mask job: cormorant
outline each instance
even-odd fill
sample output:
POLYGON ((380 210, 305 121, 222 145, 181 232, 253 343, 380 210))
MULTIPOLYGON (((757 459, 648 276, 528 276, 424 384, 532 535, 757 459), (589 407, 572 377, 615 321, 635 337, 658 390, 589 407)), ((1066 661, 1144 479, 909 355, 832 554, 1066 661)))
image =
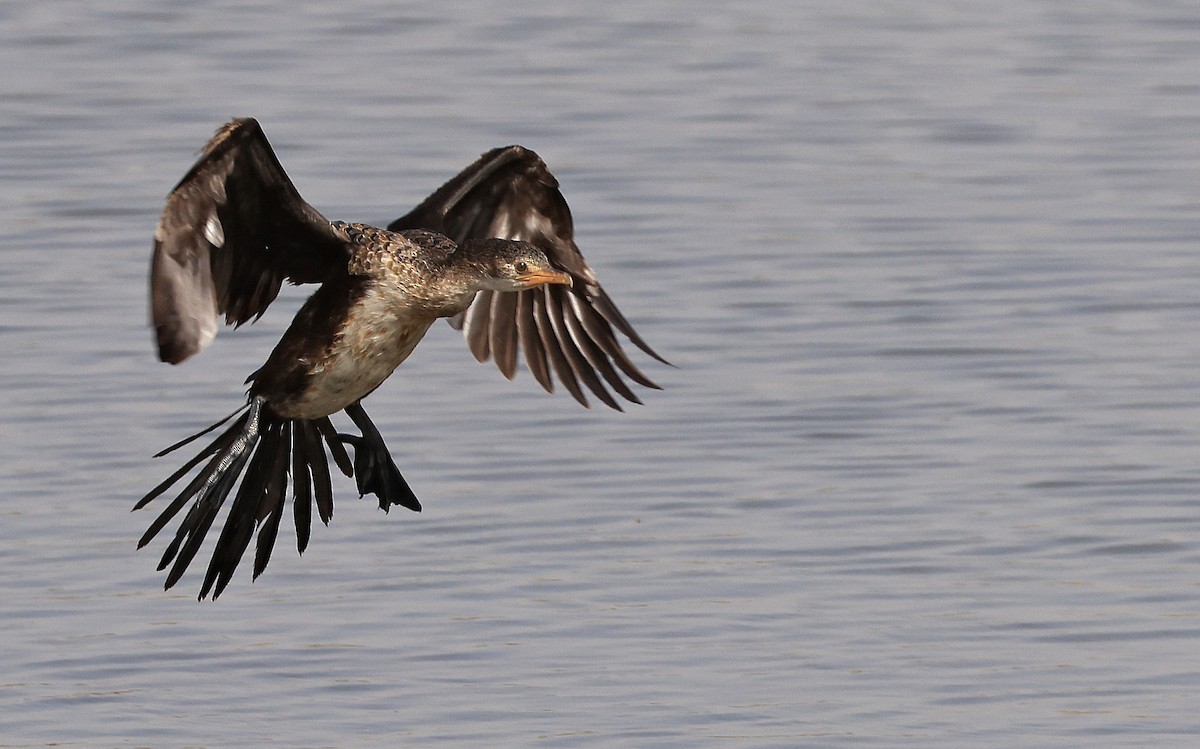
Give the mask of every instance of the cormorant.
POLYGON ((443 316, 462 329, 477 360, 492 358, 506 378, 515 376, 519 347, 529 370, 546 391, 553 391, 552 374, 585 407, 585 388, 610 407, 621 410, 609 388, 630 402, 641 403, 622 378, 658 389, 626 356, 616 332, 655 359, 667 363, 641 339, 607 295, 573 241, 572 217, 555 179, 537 154, 518 145, 491 150, 386 229, 328 220, 303 200, 282 168, 257 121, 247 118, 227 122, 204 147, 201 157, 169 195, 155 234, 150 284, 152 315, 160 359, 176 365, 204 348, 216 335, 220 316, 234 326, 259 318, 278 293, 283 282, 319 284, 262 366, 248 377, 248 403, 225 419, 159 453, 169 453, 237 417, 211 444, 136 503, 142 508, 200 465, 199 470, 138 541, 142 548, 191 501, 191 506, 160 560, 159 570, 171 567, 164 587, 174 586, 192 561, 226 498, 239 485, 212 555, 199 597, 220 596, 257 531, 253 577, 267 566, 281 522, 290 477, 298 551, 308 546, 313 504, 326 524, 334 507, 327 451, 343 474, 354 477, 360 494, 375 493, 383 510, 395 504, 419 512, 421 505, 396 466, 361 403, 408 356, 436 319, 443 316), (338 434, 329 417, 344 410, 362 434, 338 434))

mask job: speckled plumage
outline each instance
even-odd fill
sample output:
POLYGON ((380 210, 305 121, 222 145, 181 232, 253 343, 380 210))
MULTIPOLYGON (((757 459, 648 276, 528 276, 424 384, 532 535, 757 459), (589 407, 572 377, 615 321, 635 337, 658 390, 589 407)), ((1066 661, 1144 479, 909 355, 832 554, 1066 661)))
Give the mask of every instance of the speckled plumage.
POLYGON ((407 301, 410 309, 438 309, 446 317, 459 313, 468 306, 473 296, 464 278, 448 278, 452 260, 465 261, 454 242, 443 235, 422 230, 389 231, 363 224, 352 224, 334 221, 331 226, 345 236, 351 247, 347 268, 351 275, 368 276, 395 289, 397 295, 407 301))
MULTIPOLYGON (((571 215, 554 178, 534 152, 515 146, 490 151, 385 230, 363 224, 330 222, 303 200, 284 171, 256 121, 239 118, 222 127, 170 195, 155 231, 151 278, 151 306, 159 357, 179 364, 211 343, 220 315, 232 326, 256 320, 276 297, 283 282, 319 284, 266 360, 249 378, 249 407, 193 459, 140 500, 136 508, 149 503, 199 466, 194 476, 153 522, 138 544, 143 547, 191 502, 160 563, 171 588, 195 557, 221 506, 237 485, 237 492, 213 552, 200 595, 220 595, 255 535, 255 578, 269 562, 291 483, 298 550, 308 544, 313 505, 324 523, 332 518, 333 498, 328 460, 356 481, 360 495, 375 493, 383 510, 394 505, 422 509, 361 404, 411 353, 438 317, 450 318, 464 329, 470 349, 480 361, 492 358, 506 377, 515 375, 518 347, 534 377, 549 392, 555 377, 585 407, 585 388, 610 407, 620 409, 609 388, 628 401, 640 403, 623 378, 657 389, 626 356, 617 332, 651 356, 664 362, 639 336, 608 297, 574 243, 571 215), (339 433, 329 418, 343 410, 361 434, 339 433)), ((210 430, 163 451, 168 453, 210 430)))
POLYGON ((467 308, 478 288, 471 273, 472 264, 451 240, 435 233, 416 230, 392 232, 365 225, 333 222, 332 227, 346 238, 349 246, 348 277, 327 284, 308 300, 263 367, 253 375, 250 396, 264 395, 273 413, 287 418, 316 419, 339 411, 375 390, 411 353, 436 319, 458 314, 467 308), (328 317, 332 309, 338 311, 332 326, 322 326, 316 321, 328 317))

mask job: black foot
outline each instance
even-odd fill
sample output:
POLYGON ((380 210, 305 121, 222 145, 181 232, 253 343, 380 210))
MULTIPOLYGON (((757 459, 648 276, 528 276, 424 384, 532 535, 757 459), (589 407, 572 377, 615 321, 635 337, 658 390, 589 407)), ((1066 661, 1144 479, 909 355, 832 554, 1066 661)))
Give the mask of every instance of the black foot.
POLYGON ((346 434, 337 434, 340 440, 354 448, 354 471, 356 483, 361 496, 371 493, 378 497, 380 508, 387 512, 393 504, 418 512, 422 510, 421 504, 396 466, 380 434, 358 402, 346 408, 346 412, 362 432, 362 437, 346 434))

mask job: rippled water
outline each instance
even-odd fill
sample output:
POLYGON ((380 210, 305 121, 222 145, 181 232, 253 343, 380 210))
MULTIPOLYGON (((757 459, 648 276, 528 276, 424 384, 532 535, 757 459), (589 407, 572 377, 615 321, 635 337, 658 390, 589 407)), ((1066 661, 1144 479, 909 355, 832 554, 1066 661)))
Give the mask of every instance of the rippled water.
POLYGON ((1200 9, 1188 4, 916 4, 774 3, 543 3, 508 11, 497 5, 68 2, 0 5, 0 166, 1 496, 0 746, 562 746, 699 747, 1189 745, 1200 728, 1200 569, 1198 167, 1200 9), (218 603, 196 603, 197 575, 164 594, 155 551, 133 550, 150 515, 128 513, 133 501, 174 467, 150 454, 230 410, 302 297, 293 292, 254 327, 223 335, 205 355, 177 369, 154 362, 145 316, 149 241, 162 200, 214 128, 231 115, 257 115, 303 195, 329 217, 386 223, 486 148, 516 141, 537 149, 555 170, 576 213, 579 243, 628 317, 678 368, 646 367, 667 388, 625 414, 590 411, 473 363, 458 335, 441 325, 368 405, 427 511, 384 515, 342 484, 335 518, 300 559, 282 544, 265 576, 252 585, 243 570, 218 603))

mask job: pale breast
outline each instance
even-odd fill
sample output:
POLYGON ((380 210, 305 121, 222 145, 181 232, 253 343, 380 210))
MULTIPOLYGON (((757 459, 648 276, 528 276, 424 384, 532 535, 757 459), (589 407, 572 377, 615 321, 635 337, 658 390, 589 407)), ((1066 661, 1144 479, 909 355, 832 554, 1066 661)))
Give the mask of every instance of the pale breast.
POLYGON ((355 305, 347 320, 323 357, 318 361, 309 363, 309 378, 303 392, 285 404, 272 404, 281 415, 292 418, 317 418, 341 410, 374 390, 409 356, 436 318, 411 314, 375 290, 369 290, 355 305))

